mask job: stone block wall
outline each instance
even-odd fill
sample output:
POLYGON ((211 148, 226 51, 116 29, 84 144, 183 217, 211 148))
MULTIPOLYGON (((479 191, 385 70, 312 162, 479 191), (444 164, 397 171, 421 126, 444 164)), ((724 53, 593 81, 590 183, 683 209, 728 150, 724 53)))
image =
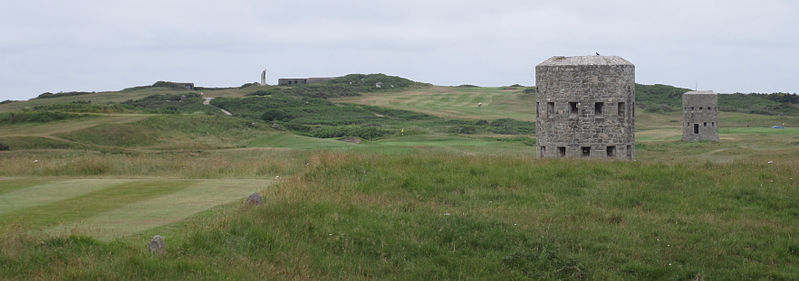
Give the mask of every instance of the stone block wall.
POLYGON ((583 57, 554 57, 536 66, 536 85, 537 89, 536 108, 536 130, 538 157, 567 157, 601 159, 618 159, 633 160, 635 156, 634 137, 634 115, 635 97, 634 92, 635 70, 634 65, 620 57, 610 56, 585 56, 583 57))
POLYGON ((719 141, 718 126, 718 95, 710 91, 690 91, 683 94, 682 100, 683 104, 683 121, 682 125, 683 131, 682 141, 719 141))

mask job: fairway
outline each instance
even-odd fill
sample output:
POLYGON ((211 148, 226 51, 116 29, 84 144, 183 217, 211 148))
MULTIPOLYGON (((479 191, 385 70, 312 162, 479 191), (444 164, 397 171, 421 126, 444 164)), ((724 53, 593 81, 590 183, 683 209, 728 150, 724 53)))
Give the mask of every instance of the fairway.
POLYGON ((353 103, 399 109, 420 112, 444 118, 451 118, 472 120, 481 119, 491 120, 505 118, 511 118, 526 121, 535 121, 535 96, 531 94, 524 94, 521 88, 489 88, 467 87, 450 87, 434 86, 409 91, 380 93, 366 93, 361 96, 330 99, 335 102, 353 103), (479 108, 478 103, 483 103, 479 108))
POLYGON ((218 205, 241 199, 254 192, 262 191, 271 184, 271 180, 259 179, 191 180, 183 179, 68 179, 54 180, 44 183, 37 179, 19 178, 0 178, 0 187, 16 185, 20 188, 0 194, 0 226, 16 223, 23 223, 31 227, 34 232, 41 231, 51 234, 63 234, 78 233, 104 239, 114 238, 135 233, 182 220, 190 216, 218 205))

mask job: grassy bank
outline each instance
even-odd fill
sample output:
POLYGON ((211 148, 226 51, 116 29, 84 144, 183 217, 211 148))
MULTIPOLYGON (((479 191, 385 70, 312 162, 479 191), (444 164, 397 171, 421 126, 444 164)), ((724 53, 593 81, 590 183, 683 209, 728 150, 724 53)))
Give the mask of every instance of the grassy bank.
POLYGON ((377 154, 349 152, 321 153, 311 156, 304 171, 264 192, 265 204, 259 207, 231 205, 215 216, 195 218, 176 228, 155 229, 132 239, 103 242, 81 237, 38 239, 7 227, 2 242, 1 268, 11 280, 45 276, 63 279, 123 280, 132 279, 171 280, 178 279, 227 280, 278 279, 303 280, 433 280, 466 279, 495 280, 524 279, 601 280, 687 280, 699 273, 709 280, 790 280, 799 274, 799 244, 793 235, 799 230, 794 222, 799 213, 799 163, 795 160, 773 164, 741 162, 726 164, 667 164, 624 162, 542 161, 510 155, 473 156, 438 153, 377 154), (151 235, 167 231, 168 254, 153 258, 143 247, 151 235))

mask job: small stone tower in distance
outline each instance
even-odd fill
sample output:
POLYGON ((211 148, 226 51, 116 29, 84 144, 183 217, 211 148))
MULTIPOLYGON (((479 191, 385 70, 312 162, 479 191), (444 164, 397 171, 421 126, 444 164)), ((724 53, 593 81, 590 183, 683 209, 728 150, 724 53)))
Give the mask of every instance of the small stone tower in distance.
POLYGON ((264 69, 261 74, 260 86, 261 85, 266 85, 267 74, 267 70, 265 69, 264 69))
POLYGON ((535 70, 537 91, 536 104, 536 122, 537 154, 539 158, 556 157, 567 157, 601 159, 616 159, 633 160, 635 156, 634 148, 635 65, 618 56, 579 56, 571 57, 555 56, 536 66, 535 70))
POLYGON ((683 108, 683 134, 682 141, 700 141, 704 140, 711 141, 719 141, 718 128, 718 95, 710 91, 690 91, 683 94, 682 98, 683 108))

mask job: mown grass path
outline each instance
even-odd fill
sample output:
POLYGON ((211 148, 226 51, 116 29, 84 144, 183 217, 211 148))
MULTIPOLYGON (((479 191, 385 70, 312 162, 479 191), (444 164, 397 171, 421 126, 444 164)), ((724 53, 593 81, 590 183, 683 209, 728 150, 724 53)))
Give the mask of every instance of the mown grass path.
POLYGON ((66 179, 46 181, 28 178, 0 178, 0 191, 10 190, 0 195, 0 227, 18 223, 34 231, 42 231, 55 234, 77 232, 99 238, 111 238, 130 234, 179 221, 204 210, 242 198, 253 192, 261 190, 270 184, 271 180, 245 179, 203 180, 169 179, 66 179))

